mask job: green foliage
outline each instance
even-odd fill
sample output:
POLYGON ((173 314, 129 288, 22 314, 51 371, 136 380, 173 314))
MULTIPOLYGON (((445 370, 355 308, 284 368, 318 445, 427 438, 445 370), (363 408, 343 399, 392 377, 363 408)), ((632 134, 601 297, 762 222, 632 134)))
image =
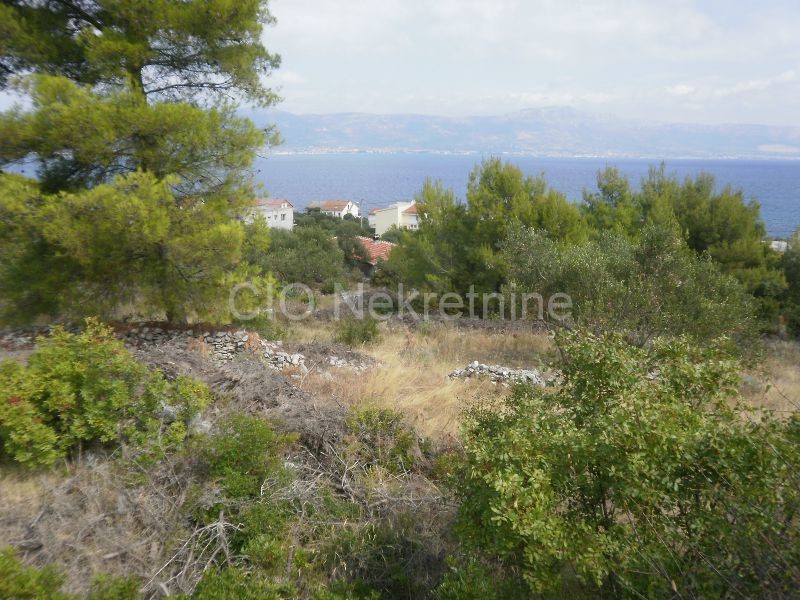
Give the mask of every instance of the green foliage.
POLYGON ((452 562, 450 569, 436 589, 434 596, 437 600, 522 600, 530 597, 529 591, 523 582, 517 577, 510 576, 502 572, 501 568, 497 565, 489 566, 474 559, 469 559, 463 565, 452 562))
POLYGON ((282 284, 300 283, 317 288, 330 284, 344 282, 349 278, 345 268, 345 259, 343 251, 326 230, 318 227, 308 227, 296 227, 291 231, 275 229, 270 232, 271 238, 269 250, 254 253, 252 261, 265 272, 271 272, 282 284))
POLYGON ((583 241, 587 232, 577 207, 569 203, 563 195, 547 187, 543 178, 525 177, 518 168, 499 159, 490 159, 477 166, 470 175, 466 194, 467 204, 458 203, 452 191, 443 189, 441 184, 427 181, 416 198, 421 217, 418 233, 401 237, 388 262, 387 269, 405 283, 440 293, 452 291, 465 295, 472 285, 477 293, 498 291, 505 280, 508 265, 501 256, 501 246, 509 232, 520 225, 545 229, 556 239, 571 242, 583 241))
POLYGON ((69 596, 59 591, 64 579, 55 567, 49 565, 42 568, 30 567, 25 565, 17 558, 13 549, 7 547, 0 549, 0 598, 19 600, 71 600, 69 596))
POLYGON ((403 235, 398 246, 393 249, 384 271, 392 274, 401 282, 437 292, 468 289, 473 280, 478 285, 486 270, 484 264, 478 262, 477 250, 470 241, 474 228, 474 223, 464 205, 458 203, 452 191, 444 189, 439 182, 433 182, 428 180, 415 198, 420 214, 425 216, 420 221, 418 233, 414 235, 403 235))
POLYGON ((191 597, 197 600, 227 600, 235 598, 239 600, 283 600, 296 597, 296 590, 293 586, 277 584, 270 578, 260 573, 253 573, 241 568, 230 567, 220 570, 208 570, 191 597))
POLYGON ((3 5, 0 17, 4 42, 0 46, 0 73, 39 72, 57 74, 85 84, 113 87, 129 86, 147 98, 170 100, 198 100, 240 93, 247 100, 266 105, 275 103, 276 95, 264 87, 261 79, 279 65, 279 56, 268 53, 261 43, 263 25, 274 22, 265 2, 257 0, 193 0, 177 3, 166 0, 95 0, 86 2, 13 0, 3 5))
POLYGON ((378 326, 378 321, 369 317, 351 318, 342 319, 336 322, 336 328, 334 336, 335 341, 348 345, 353 346, 372 343, 377 341, 381 335, 378 326))
POLYGON ((763 413, 757 420, 731 400, 736 388, 736 364, 715 350, 695 350, 683 340, 656 344, 649 353, 631 346, 619 337, 570 334, 559 340, 565 357, 563 385, 552 391, 519 385, 508 400, 468 412, 464 422, 464 463, 452 481, 460 503, 460 530, 463 542, 481 556, 500 558, 508 569, 518 570, 532 593, 556 593, 573 575, 585 596, 671 597, 776 596, 798 585, 798 469, 800 458, 797 420, 782 421, 763 413))
POLYGON ((795 335, 800 336, 800 228, 790 237, 788 247, 781 260, 781 265, 787 284, 787 288, 781 297, 782 307, 786 324, 795 335))
POLYGON ((28 108, 17 107, 0 116, 0 166, 24 159, 34 159, 39 169, 38 183, 0 174, 0 217, 4 221, 0 244, 11 260, 0 267, 0 285, 7 291, 2 309, 6 320, 30 321, 39 316, 109 315, 123 307, 135 311, 165 313, 169 321, 185 321, 190 315, 205 320, 228 321, 225 300, 231 285, 262 274, 241 261, 243 233, 237 220, 253 197, 251 168, 256 149, 269 139, 248 120, 235 115, 234 96, 269 106, 278 99, 261 81, 280 61, 260 44, 263 25, 273 22, 264 1, 209 0, 184 2, 127 0, 79 2, 14 0, 0 8, 0 66, 2 86, 10 83, 31 98, 28 108))
MULTIPOLYGON (((11 600, 78 600, 78 598, 60 591, 63 584, 63 577, 55 566, 47 565, 41 568, 27 566, 18 559, 14 550, 10 547, 0 548, 0 598, 11 600)), ((135 600, 140 598, 139 581, 132 577, 117 577, 101 574, 94 578, 90 591, 84 600, 135 600)))
POLYGON ((466 195, 469 213, 476 219, 476 231, 480 245, 495 249, 511 229, 520 226, 532 227, 545 230, 555 239, 571 242, 578 242, 586 237, 586 231, 577 207, 567 201, 564 195, 548 187, 543 177, 526 177, 519 168, 497 158, 484 161, 471 172, 466 195))
POLYGON ((24 81, 19 88, 31 96, 32 106, 27 110, 16 108, 0 116, 0 164, 25 159, 32 152, 40 159, 38 176, 43 192, 74 191, 108 182, 116 176, 142 169, 161 179, 171 175, 177 177, 172 188, 180 198, 207 198, 215 195, 230 194, 241 204, 244 198, 236 198, 236 183, 250 177, 254 148, 265 144, 264 134, 250 121, 236 116, 232 106, 223 106, 206 110, 186 103, 160 103, 152 105, 136 101, 133 92, 123 90, 103 96, 63 78, 42 75, 24 81), (146 146, 141 146, 141 140, 148 140, 146 146), (223 165, 220 161, 220 155, 226 157, 223 165))
POLYGON ((755 318, 751 300, 738 282, 730 276, 722 274, 714 263, 693 253, 670 229, 649 225, 643 229, 635 242, 619 234, 607 232, 595 240, 580 245, 562 246, 542 233, 532 230, 520 230, 510 235, 505 249, 510 281, 507 291, 518 293, 518 304, 522 293, 537 292, 543 296, 545 309, 548 298, 557 293, 567 293, 572 301, 572 318, 575 323, 589 327, 596 331, 618 331, 626 333, 635 344, 642 345, 659 336, 689 335, 699 341, 708 341, 723 335, 734 337, 738 341, 751 343, 755 332, 755 318))
POLYGON ((411 470, 420 458, 415 431, 406 423, 402 414, 394 410, 376 407, 366 407, 351 410, 346 421, 348 432, 354 437, 348 448, 348 453, 357 457, 359 462, 367 466, 378 466, 392 473, 403 473, 411 470))
POLYGON ((91 588, 86 600, 138 600, 141 596, 140 592, 141 582, 134 577, 118 577, 101 574, 94 578, 91 588))
POLYGON ((328 232, 331 237, 354 237, 358 236, 371 237, 372 233, 367 224, 366 219, 340 218, 325 214, 317 210, 312 210, 302 213, 295 214, 295 228, 303 228, 307 227, 323 229, 328 232))
POLYGON ((232 499, 254 498, 259 496, 262 484, 269 479, 284 479, 286 475, 282 469, 282 455, 289 444, 293 442, 293 437, 276 433, 270 423, 259 418, 240 415, 236 415, 226 419, 215 433, 198 442, 198 454, 201 462, 211 478, 218 481, 226 496, 232 499))
POLYGON ((393 243, 399 243, 405 234, 413 235, 413 233, 399 228, 395 225, 392 225, 388 230, 381 235, 381 239, 393 243))
POLYGON ((207 387, 182 376, 170 384, 158 371, 150 371, 135 360, 113 336, 109 328, 88 319, 84 333, 75 335, 56 328, 50 338, 40 340, 26 367, 11 360, 0 364, 0 441, 2 453, 23 464, 32 465, 51 464, 82 443, 108 443, 112 441, 143 444, 161 437, 170 443, 179 442, 185 434, 185 424, 209 402, 207 387), (168 410, 172 415, 167 423, 160 415, 168 410))
POLYGON ((760 206, 756 201, 746 202, 742 191, 727 186, 717 192, 714 177, 703 173, 694 178, 688 177, 681 183, 675 176, 668 176, 663 163, 659 169, 651 168, 647 177, 642 180, 640 192, 631 191, 629 182, 614 167, 598 173, 598 193, 584 193, 583 215, 598 235, 605 231, 611 230, 633 239, 641 236, 643 224, 649 223, 677 229, 685 239, 689 248, 702 255, 707 254, 718 264, 723 272, 733 275, 744 285, 746 290, 760 299, 760 308, 763 316, 772 319, 774 315, 773 302, 786 286, 778 266, 778 256, 763 241, 766 231, 760 216, 760 206))
POLYGON ((241 224, 222 217, 218 206, 205 202, 176 204, 168 183, 143 172, 138 172, 86 191, 41 196, 15 177, 0 176, 0 210, 4 223, 1 244, 10 258, 0 268, 0 280, 7 291, 4 319, 8 321, 30 321, 43 314, 112 315, 120 305, 141 303, 151 311, 162 311, 171 320, 184 320, 190 315, 217 321, 227 319, 229 286, 254 274, 253 268, 241 263, 241 248, 244 236, 241 224), (29 190, 28 198, 20 198, 20 188, 29 190))

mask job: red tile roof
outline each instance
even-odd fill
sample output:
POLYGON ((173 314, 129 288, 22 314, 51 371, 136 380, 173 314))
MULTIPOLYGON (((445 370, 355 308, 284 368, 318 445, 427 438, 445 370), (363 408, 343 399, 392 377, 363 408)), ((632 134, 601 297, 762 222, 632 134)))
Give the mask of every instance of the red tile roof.
POLYGON ((290 207, 294 207, 289 201, 285 199, 267 198, 256 198, 255 201, 255 205, 261 207, 261 206, 273 208, 282 208, 284 203, 290 207))
POLYGON ((402 212, 405 214, 418 214, 416 202, 402 212))
POLYGON ((310 208, 318 208, 325 211, 338 211, 346 209, 348 205, 352 202, 348 200, 324 200, 320 201, 311 202, 308 206, 310 208))
POLYGON ((380 208, 374 208, 370 210, 368 214, 371 215, 376 214, 379 210, 383 210, 380 208))
POLYGON ((387 260, 396 244, 387 241, 377 240, 361 236, 357 236, 357 238, 362 244, 368 253, 370 257, 365 261, 372 265, 377 264, 378 260, 387 260))

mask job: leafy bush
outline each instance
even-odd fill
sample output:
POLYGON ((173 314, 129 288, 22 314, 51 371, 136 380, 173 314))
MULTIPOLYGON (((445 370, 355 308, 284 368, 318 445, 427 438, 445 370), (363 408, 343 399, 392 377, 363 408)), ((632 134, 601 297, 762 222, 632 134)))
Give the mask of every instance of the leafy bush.
POLYGON ((350 410, 346 423, 349 433, 354 437, 349 449, 351 453, 357 454, 361 464, 372 466, 379 466, 393 473, 404 472, 411 469, 419 457, 419 449, 416 435, 413 429, 405 423, 403 415, 396 410, 374 407, 350 410))
POLYGON ((316 288, 336 282, 344 282, 349 278, 345 265, 344 253, 329 232, 319 227, 296 227, 291 231, 276 229, 270 231, 271 241, 267 252, 254 252, 250 260, 265 272, 271 272, 283 284, 300 283, 316 288))
MULTIPOLYGON (((55 566, 49 565, 39 568, 25 565, 17 558, 14 549, 8 548, 0 548, 0 598, 11 600, 78 600, 77 597, 62 592, 63 577, 55 566)), ((138 600, 140 584, 134 577, 118 577, 100 574, 94 578, 89 594, 85 600, 138 600)))
POLYGON ((0 552, 0 598, 42 600, 70 600, 69 596, 59 591, 63 582, 63 578, 56 568, 50 565, 40 568, 25 566, 18 558, 12 548, 2 548, 0 552))
POLYGON ((359 319, 355 318, 343 319, 337 322, 334 337, 335 341, 352 346, 371 343, 377 341, 380 336, 377 320, 367 317, 359 319))
POLYGON ((518 578, 504 574, 496 564, 491 567, 476 560, 466 560, 464 565, 450 564, 450 570, 436 589, 434 596, 437 600, 523 600, 530 597, 528 589, 518 578))
POLYGON ((511 235, 506 245, 510 284, 506 291, 516 293, 518 303, 522 293, 538 292, 543 298, 546 312, 548 299, 556 293, 568 294, 572 301, 572 317, 576 323, 598 332, 607 331, 624 332, 635 344, 642 345, 659 336, 688 335, 699 341, 707 342, 725 334, 751 343, 756 331, 752 299, 733 277, 722 274, 710 260, 697 257, 675 233, 662 227, 647 227, 642 231, 640 240, 633 242, 621 235, 612 233, 601 235, 599 239, 582 245, 562 246, 538 230, 520 230, 511 235))
POLYGON ((259 495, 262 484, 268 479, 285 478, 286 475, 282 468, 282 455, 288 444, 293 441, 295 437, 276 433, 270 423, 260 418, 241 415, 235 415, 222 422, 217 432, 198 442, 198 454, 210 477, 217 480, 229 498, 253 498, 259 495))
POLYGON ((183 438, 186 423, 208 403, 209 393, 205 386, 186 377, 180 377, 169 383, 160 372, 150 370, 135 360, 107 327, 90 318, 83 333, 75 335, 56 327, 51 337, 39 341, 26 366, 10 361, 0 363, 0 446, 2 453, 23 464, 51 464, 82 443, 126 442, 140 444, 161 435, 174 442, 183 438))
POLYGON ((500 558, 509 569, 518 570, 532 593, 548 593, 563 589, 566 574, 574 574, 584 596, 709 597, 777 597, 800 584, 800 541, 797 508, 800 498, 797 476, 800 465, 800 420, 780 421, 765 413, 755 419, 731 399, 736 388, 735 363, 715 350, 693 350, 684 340, 656 344, 651 353, 630 346, 618 336, 570 335, 560 339, 565 358, 563 386, 554 391, 521 386, 499 405, 469 411, 464 422, 465 462, 452 483, 460 501, 460 530, 464 543, 481 555, 500 558))
POLYGON ((238 600, 280 600, 296 597, 296 589, 290 585, 279 585, 269 578, 259 573, 253 573, 241 568, 230 567, 220 570, 208 570, 191 597, 197 600, 228 600, 234 598, 238 600))

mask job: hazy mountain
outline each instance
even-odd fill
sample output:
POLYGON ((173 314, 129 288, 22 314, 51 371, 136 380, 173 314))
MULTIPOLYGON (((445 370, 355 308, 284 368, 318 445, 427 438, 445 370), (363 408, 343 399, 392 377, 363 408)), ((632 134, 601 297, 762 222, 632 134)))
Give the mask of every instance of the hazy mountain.
POLYGON ((285 143, 277 150, 286 152, 361 151, 430 151, 496 153, 515 153, 546 156, 618 156, 668 158, 687 157, 800 158, 800 127, 776 127, 760 125, 705 125, 670 123, 645 123, 558 107, 527 110, 504 115, 455 118, 411 114, 399 115, 381 115, 361 113, 321 114, 295 114, 278 111, 257 112, 249 115, 260 125, 277 124, 285 143))

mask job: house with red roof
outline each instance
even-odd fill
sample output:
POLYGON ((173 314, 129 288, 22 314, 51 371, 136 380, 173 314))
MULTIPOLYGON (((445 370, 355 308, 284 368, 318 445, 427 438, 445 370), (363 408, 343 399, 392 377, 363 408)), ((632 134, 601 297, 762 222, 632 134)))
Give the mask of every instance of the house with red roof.
POLYGON ((378 262, 387 260, 396 244, 386 241, 373 239, 361 236, 355 237, 363 246, 368 256, 358 257, 359 261, 362 265, 362 270, 366 277, 372 277, 378 262))
POLYGON ((318 210, 322 213, 338 218, 344 218, 347 214, 357 218, 359 215, 359 206, 350 200, 322 200, 312 202, 308 205, 307 210, 318 210))

